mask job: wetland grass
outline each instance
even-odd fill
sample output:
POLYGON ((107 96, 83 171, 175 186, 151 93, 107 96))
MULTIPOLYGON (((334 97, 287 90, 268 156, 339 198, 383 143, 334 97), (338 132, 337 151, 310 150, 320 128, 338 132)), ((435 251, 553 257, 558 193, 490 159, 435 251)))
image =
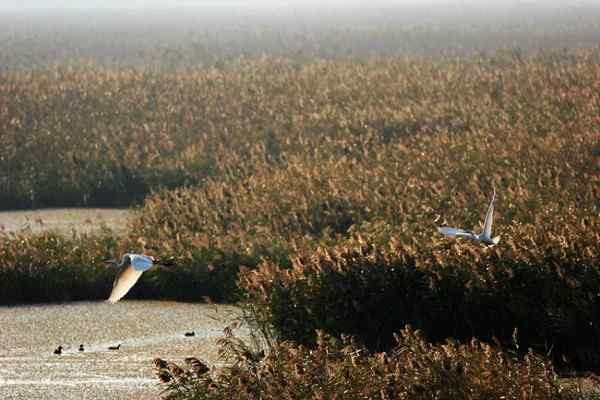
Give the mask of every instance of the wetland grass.
MULTIPOLYGON (((563 368, 597 368, 600 305, 599 158, 600 51, 595 48, 560 52, 504 53, 466 58, 381 58, 364 61, 340 60, 303 63, 277 57, 243 60, 226 68, 199 68, 184 72, 153 72, 88 65, 67 69, 55 67, 27 73, 3 72, 5 96, 0 109, 2 166, 16 173, 3 181, 2 205, 22 203, 33 190, 39 202, 141 202, 134 218, 123 236, 3 235, 0 239, 0 294, 2 303, 103 298, 109 290, 113 271, 100 266, 100 261, 122 252, 158 248, 162 257, 176 257, 177 271, 149 271, 130 296, 200 300, 205 295, 216 301, 246 300, 256 321, 274 332, 279 349, 248 367, 245 360, 224 371, 223 379, 186 378, 185 368, 177 382, 215 389, 197 398, 246 398, 257 391, 269 396, 332 397, 345 386, 354 397, 394 398, 393 392, 413 396, 458 388, 445 398, 458 398, 466 392, 480 394, 470 398, 561 398, 551 362, 534 354, 547 354, 563 368), (486 203, 493 186, 498 189, 496 225, 504 240, 492 250, 433 237, 439 220, 472 228, 480 221, 479 204, 486 203), (521 346, 513 361, 494 344, 509 348, 514 331, 521 346), (379 381, 366 381, 388 363, 395 368, 379 381), (422 332, 402 331, 408 323, 422 332), (474 367, 465 374, 465 359, 474 367), (89 161, 81 169, 79 155, 89 161), (130 197, 126 188, 139 187, 130 197), (144 198, 150 188, 162 188, 144 198), (463 344, 445 342, 451 336, 463 344), (517 392, 517 384, 532 391, 517 392), (56 199, 57 186, 65 197, 56 199)), ((185 396, 175 386, 171 396, 185 396)))

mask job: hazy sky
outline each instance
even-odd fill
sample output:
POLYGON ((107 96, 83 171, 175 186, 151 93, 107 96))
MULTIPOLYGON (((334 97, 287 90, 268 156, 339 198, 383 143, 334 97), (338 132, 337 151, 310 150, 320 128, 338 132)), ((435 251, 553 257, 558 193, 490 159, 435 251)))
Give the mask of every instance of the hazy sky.
MULTIPOLYGON (((208 6, 249 7, 264 8, 294 6, 337 5, 351 4, 355 6, 364 5, 368 7, 392 5, 430 5, 434 4, 477 5, 483 7, 493 2, 485 0, 1 0, 0 9, 24 10, 29 9, 94 9, 147 8, 175 8, 189 6, 208 6)), ((520 4, 570 5, 593 4, 593 0, 494 0, 495 5, 505 4, 514 5, 520 4)))

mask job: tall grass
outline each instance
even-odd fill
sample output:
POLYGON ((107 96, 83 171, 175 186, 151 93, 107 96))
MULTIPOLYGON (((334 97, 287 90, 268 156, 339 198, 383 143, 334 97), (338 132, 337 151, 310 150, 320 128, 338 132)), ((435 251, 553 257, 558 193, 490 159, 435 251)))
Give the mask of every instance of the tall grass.
MULTIPOLYGON (((527 165, 528 158, 557 145, 557 157, 582 158, 586 154, 570 154, 567 143, 571 140, 589 152, 597 136, 597 117, 590 107, 597 102, 597 50, 576 51, 524 56, 501 53, 486 58, 454 59, 381 59, 363 62, 319 61, 303 64, 284 59, 269 58, 242 61, 225 69, 201 68, 179 73, 164 73, 86 65, 2 72, 0 91, 0 176, 0 208, 75 205, 121 205, 141 200, 150 190, 195 185, 212 176, 218 183, 252 176, 257 180, 281 166, 317 167, 327 161, 331 174, 337 161, 340 168, 374 166, 387 153, 396 153, 382 169, 400 169, 405 156, 412 160, 425 150, 434 152, 416 165, 435 164, 438 151, 432 145, 448 146, 454 160, 463 160, 466 168, 450 175, 463 187, 481 166, 484 145, 497 152, 485 162, 508 181, 513 177, 521 181, 531 179, 539 163, 527 165)), ((572 173, 549 169, 539 175, 540 183, 567 184, 572 173)), ((417 181, 433 181, 433 175, 418 171, 417 181)), ((593 164, 581 171, 590 175, 593 164)), ((399 171, 401 179, 411 171, 399 171)))
POLYGON ((241 277, 241 284, 248 296, 254 319, 274 328, 279 340, 291 340, 308 345, 314 344, 314 330, 321 329, 336 335, 351 334, 372 351, 388 350, 394 341, 394 334, 408 324, 420 329, 428 339, 437 342, 450 337, 463 341, 474 337, 508 346, 517 338, 523 352, 532 347, 538 353, 551 355, 559 364, 587 368, 598 368, 600 359, 595 356, 599 347, 600 304, 598 297, 600 274, 597 238, 568 245, 561 239, 541 245, 532 234, 524 229, 513 229, 510 234, 527 238, 527 242, 512 241, 504 247, 485 250, 466 244, 459 246, 439 243, 433 247, 410 248, 399 245, 395 235, 390 238, 391 243, 377 243, 377 239, 361 237, 330 249, 320 248, 316 252, 299 255, 290 269, 282 269, 275 263, 265 262, 255 271, 247 270, 241 277))
MULTIPOLYGON (((366 61, 316 61, 308 63, 269 57, 244 61, 221 68, 199 68, 193 71, 167 73, 85 66, 4 73, 0 100, 0 166, 11 173, 2 178, 1 204, 110 204, 143 197, 149 188, 165 187, 145 199, 127 235, 108 247, 96 238, 81 244, 92 249, 85 260, 69 255, 78 239, 64 239, 55 252, 49 236, 34 238, 35 246, 21 246, 21 237, 4 239, 1 250, 11 254, 0 268, 12 281, 44 281, 51 270, 90 265, 89 274, 96 270, 94 255, 155 248, 162 256, 176 256, 178 271, 159 270, 144 277, 130 296, 229 300, 242 293, 254 302, 263 321, 273 325, 280 336, 309 344, 315 327, 357 335, 362 344, 375 350, 392 346, 392 335, 410 321, 432 339, 477 337, 506 343, 517 326, 523 346, 563 356, 574 365, 597 366, 599 361, 587 356, 598 350, 598 275, 600 172, 599 49, 521 54, 504 52, 475 58, 385 58, 366 61), (436 225, 478 226, 494 186, 498 191, 495 231, 503 236, 500 246, 491 250, 447 240, 436 234, 436 225), (374 319, 379 329, 360 329, 358 315, 374 319), (239 269, 258 267, 257 271, 243 274, 241 292, 235 287, 239 269), (401 312, 391 313, 392 304, 402 304, 401 312)), ((3 298, 34 299, 26 284, 22 296, 2 294, 3 298)), ((58 285, 53 297, 60 300, 70 289, 58 285)), ((108 277, 94 281, 107 290, 108 277)))
POLYGON ((576 385, 562 386, 549 360, 529 352, 521 360, 508 356, 497 347, 475 340, 463 345, 449 339, 445 344, 433 345, 427 342, 418 331, 406 327, 397 335, 394 347, 387 353, 370 353, 349 337, 335 338, 321 331, 317 332, 314 349, 288 342, 279 343, 265 358, 257 357, 247 345, 230 335, 221 340, 220 351, 228 355, 229 366, 199 373, 192 368, 182 368, 172 362, 157 362, 159 377, 167 383, 164 387, 165 398, 170 400, 187 399, 446 399, 590 399, 576 385))
POLYGON ((92 237, 84 235, 69 237, 51 233, 36 235, 20 234, 14 235, 0 235, 0 303, 4 304, 61 301, 69 301, 105 298, 111 287, 115 271, 105 266, 102 261, 112 257, 117 248, 117 240, 108 231, 92 237))

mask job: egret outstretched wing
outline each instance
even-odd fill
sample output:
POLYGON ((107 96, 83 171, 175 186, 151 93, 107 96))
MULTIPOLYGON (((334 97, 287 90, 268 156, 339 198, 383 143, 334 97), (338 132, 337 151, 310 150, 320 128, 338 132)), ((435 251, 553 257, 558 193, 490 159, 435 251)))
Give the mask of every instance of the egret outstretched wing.
POLYGON ((487 238, 491 238, 492 232, 493 218, 494 208, 495 194, 496 196, 495 187, 494 189, 492 199, 489 205, 487 213, 485 218, 483 230, 483 236, 487 238))
POLYGON ((135 254, 127 254, 130 258, 132 265, 136 271, 141 271, 143 272, 151 268, 155 262, 153 258, 145 255, 135 254))
POLYGON ((471 232, 463 229, 447 227, 440 227, 439 226, 438 231, 444 235, 454 237, 465 237, 473 239, 477 237, 471 232))
POLYGON ((144 271, 150 269, 153 265, 158 264, 169 266, 175 265, 173 259, 162 261, 151 256, 147 256, 142 254, 127 253, 123 255, 122 262, 118 264, 113 260, 106 261, 119 267, 119 270, 115 278, 112 291, 107 301, 110 303, 116 303, 134 286, 144 271))
POLYGON ((107 301, 110 303, 115 303, 119 301, 135 284, 144 271, 143 269, 136 269, 132 264, 128 263, 129 264, 123 266, 118 273, 114 281, 112 291, 107 301))

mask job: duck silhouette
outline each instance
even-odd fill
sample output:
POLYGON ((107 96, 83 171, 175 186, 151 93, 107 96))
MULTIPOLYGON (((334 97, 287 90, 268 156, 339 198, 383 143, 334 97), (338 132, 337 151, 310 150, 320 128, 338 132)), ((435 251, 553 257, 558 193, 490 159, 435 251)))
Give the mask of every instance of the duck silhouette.
POLYGON ((193 331, 189 331, 191 332, 187 332, 183 335, 187 337, 191 337, 195 336, 195 332, 193 331))
POLYGON ((119 350, 121 345, 122 344, 119 344, 115 346, 109 346, 108 349, 111 350, 119 350))
POLYGON ((54 351, 53 353, 56 355, 61 355, 62 353, 63 348, 60 344, 54 351))
POLYGON ((84 350, 84 345, 82 344, 80 344, 79 349, 80 352, 83 352, 84 350))

